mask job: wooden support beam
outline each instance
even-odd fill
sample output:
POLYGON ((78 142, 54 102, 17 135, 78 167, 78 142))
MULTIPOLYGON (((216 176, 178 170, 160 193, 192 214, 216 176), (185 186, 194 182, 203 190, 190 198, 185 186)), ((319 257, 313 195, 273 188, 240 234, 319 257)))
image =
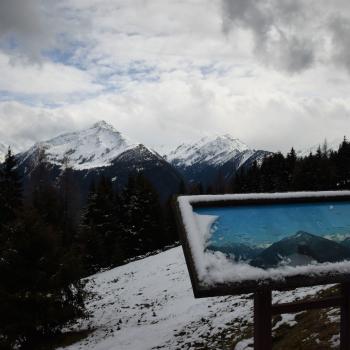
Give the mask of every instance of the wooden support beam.
POLYGON ((303 301, 299 301, 291 303, 285 303, 272 305, 272 313, 273 315, 289 313, 295 313, 307 310, 316 309, 326 308, 331 307, 340 307, 343 303, 343 296, 333 296, 335 297, 330 297, 322 299, 316 300, 303 301))
POLYGON ((272 293, 271 290, 259 292, 254 293, 254 350, 272 350, 272 316, 271 309, 272 297, 272 293))
POLYGON ((344 283, 340 285, 341 292, 339 296, 329 297, 317 300, 300 301, 291 303, 276 304, 272 306, 272 294, 271 290, 261 291, 254 293, 254 350, 272 350, 272 315, 288 313, 295 313, 307 310, 328 308, 333 307, 340 307, 341 314, 340 329, 340 350, 350 350, 350 283, 344 283))
POLYGON ((340 349, 343 350, 350 350, 350 283, 343 283, 341 286, 341 294, 343 298, 343 303, 341 306, 341 310, 340 331, 340 349))

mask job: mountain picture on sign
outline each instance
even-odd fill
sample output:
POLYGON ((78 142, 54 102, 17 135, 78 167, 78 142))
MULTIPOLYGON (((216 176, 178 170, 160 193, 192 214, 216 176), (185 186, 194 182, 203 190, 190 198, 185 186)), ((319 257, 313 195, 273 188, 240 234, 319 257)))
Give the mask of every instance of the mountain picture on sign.
POLYGON ((194 213, 199 217, 211 218, 210 231, 205 244, 205 250, 210 253, 221 252, 233 263, 246 264, 252 267, 263 269, 267 269, 283 267, 295 267, 313 264, 342 262, 350 260, 350 201, 336 202, 325 202, 270 204, 252 204, 237 206, 210 206, 195 208, 194 213))

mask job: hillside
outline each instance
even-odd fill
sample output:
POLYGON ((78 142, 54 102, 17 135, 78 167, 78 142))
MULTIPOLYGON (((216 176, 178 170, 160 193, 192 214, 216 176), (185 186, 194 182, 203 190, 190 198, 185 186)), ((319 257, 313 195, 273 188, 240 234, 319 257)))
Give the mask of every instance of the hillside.
MULTIPOLYGON (((162 349, 234 349, 238 350, 251 349, 252 299, 248 296, 242 296, 194 299, 186 266, 181 248, 177 247, 167 251, 93 276, 89 279, 88 288, 96 294, 88 301, 88 309, 92 314, 91 319, 74 326, 75 331, 89 328, 94 329, 90 335, 76 343, 59 350, 139 350, 162 349)), ((338 317, 333 309, 321 315, 307 312, 296 315, 285 315, 274 320, 274 333, 276 349, 286 349, 286 341, 301 341, 299 337, 305 337, 303 344, 327 344, 326 347, 318 347, 318 349, 327 349, 337 345, 337 337, 335 328, 338 317), (319 317, 332 324, 328 331, 318 334, 324 327, 324 323, 314 322, 313 326, 306 324, 319 317), (293 334, 293 330, 301 326, 314 328, 298 331, 298 338, 288 338, 288 334, 293 334)), ((295 291, 274 294, 274 302, 286 302, 310 296, 320 292, 324 287, 302 288, 295 291)), ((309 349, 317 349, 310 345, 309 349)))

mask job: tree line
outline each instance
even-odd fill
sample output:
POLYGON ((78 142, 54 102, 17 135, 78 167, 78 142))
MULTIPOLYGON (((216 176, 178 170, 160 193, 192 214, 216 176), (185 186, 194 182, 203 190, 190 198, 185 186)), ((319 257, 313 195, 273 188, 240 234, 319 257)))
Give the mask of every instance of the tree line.
POLYGON ((293 147, 286 156, 280 153, 275 153, 263 159, 262 164, 254 163, 250 168, 239 171, 234 178, 231 187, 231 192, 237 193, 260 192, 310 191, 335 190, 341 190, 350 189, 350 144, 345 137, 343 141, 339 146, 338 150, 329 150, 326 143, 318 148, 316 152, 303 157, 298 157, 293 147))

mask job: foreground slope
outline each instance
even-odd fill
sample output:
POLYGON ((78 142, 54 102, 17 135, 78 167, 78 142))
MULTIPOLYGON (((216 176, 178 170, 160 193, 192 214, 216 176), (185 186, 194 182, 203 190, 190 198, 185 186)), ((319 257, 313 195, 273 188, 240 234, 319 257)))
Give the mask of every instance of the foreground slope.
MULTIPOLYGON (((66 350, 90 349, 101 350, 133 350, 166 349, 249 349, 251 343, 252 301, 249 296, 242 296, 194 299, 182 250, 178 247, 167 251, 93 276, 89 279, 88 288, 96 294, 88 301, 88 308, 92 313, 92 318, 76 326, 76 329, 94 328, 93 332, 85 339, 64 349, 66 350)), ((274 294, 274 300, 280 302, 287 302, 320 292, 321 287, 303 288, 294 291, 274 294)), ((296 323, 293 315, 284 315, 277 323, 274 328, 292 327, 296 323)))

